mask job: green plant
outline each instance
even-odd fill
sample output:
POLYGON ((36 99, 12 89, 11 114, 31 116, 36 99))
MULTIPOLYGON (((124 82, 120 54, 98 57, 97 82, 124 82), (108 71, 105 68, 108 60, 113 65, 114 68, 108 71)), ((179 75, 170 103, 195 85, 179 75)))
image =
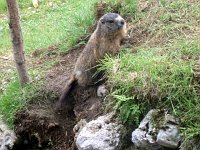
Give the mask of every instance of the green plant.
POLYGON ((115 110, 119 111, 120 115, 120 117, 123 123, 132 124, 138 124, 139 122, 139 117, 141 116, 142 112, 142 110, 139 104, 138 104, 134 101, 134 97, 126 97, 125 95, 121 95, 113 94, 116 92, 112 93, 113 98, 116 100, 114 108, 115 110))
POLYGON ((21 87, 18 81, 14 81, 10 83, 9 84, 7 88, 0 97, 0 114, 2 114, 4 119, 11 128, 13 125, 14 113, 15 115, 16 110, 20 109, 20 108, 24 107, 28 100, 32 97, 37 94, 37 87, 32 84, 28 85, 24 88, 21 88, 21 87))

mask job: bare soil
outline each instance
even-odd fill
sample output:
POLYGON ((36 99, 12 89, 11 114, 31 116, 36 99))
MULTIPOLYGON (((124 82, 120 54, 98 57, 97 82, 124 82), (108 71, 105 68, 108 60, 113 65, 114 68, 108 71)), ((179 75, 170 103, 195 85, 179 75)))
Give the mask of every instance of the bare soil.
MULTIPOLYGON (((45 83, 44 94, 41 90, 41 96, 37 97, 35 100, 31 100, 26 109, 23 109, 17 112, 15 116, 15 131, 18 136, 18 140, 13 149, 16 150, 34 150, 38 149, 45 150, 67 150, 74 149, 74 137, 73 128, 77 121, 81 119, 91 120, 102 114, 102 99, 96 96, 96 86, 85 88, 78 87, 74 89, 69 98, 71 105, 73 105, 73 110, 65 110, 61 112, 56 112, 54 108, 55 108, 55 104, 58 99, 58 96, 52 96, 51 93, 58 93, 55 95, 60 95, 61 90, 66 83, 72 71, 77 58, 83 48, 83 46, 72 50, 67 54, 60 56, 46 56, 42 59, 39 59, 43 61, 47 61, 53 57, 59 57, 61 61, 49 70, 45 79, 46 85, 45 83)), ((49 51, 54 51, 54 49, 49 49, 49 51)))

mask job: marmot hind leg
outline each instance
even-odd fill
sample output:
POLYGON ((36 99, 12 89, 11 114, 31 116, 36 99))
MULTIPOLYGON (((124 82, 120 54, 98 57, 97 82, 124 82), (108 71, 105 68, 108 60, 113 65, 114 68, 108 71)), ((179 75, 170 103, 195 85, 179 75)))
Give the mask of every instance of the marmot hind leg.
POLYGON ((82 87, 85 87, 91 84, 92 84, 92 75, 90 75, 90 73, 86 71, 81 71, 79 70, 75 72, 75 77, 77 81, 77 84, 82 87))

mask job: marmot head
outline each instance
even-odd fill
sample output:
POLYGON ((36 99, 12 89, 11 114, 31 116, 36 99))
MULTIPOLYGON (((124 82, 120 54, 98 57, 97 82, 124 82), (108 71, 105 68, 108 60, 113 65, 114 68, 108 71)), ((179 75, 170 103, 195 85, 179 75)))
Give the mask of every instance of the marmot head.
POLYGON ((120 31, 123 35, 121 36, 126 36, 123 34, 126 34, 126 23, 125 21, 119 14, 115 13, 108 13, 104 15, 100 18, 100 19, 98 23, 98 31, 99 29, 101 33, 107 34, 120 33, 120 31))

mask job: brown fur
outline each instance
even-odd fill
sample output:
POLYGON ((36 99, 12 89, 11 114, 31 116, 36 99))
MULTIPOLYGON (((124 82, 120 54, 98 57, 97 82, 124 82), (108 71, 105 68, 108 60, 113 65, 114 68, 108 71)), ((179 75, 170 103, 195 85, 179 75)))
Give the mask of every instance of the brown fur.
POLYGON ((113 32, 110 32, 106 31, 105 33, 101 20, 105 16, 101 17, 96 29, 90 38, 84 49, 80 55, 75 65, 75 67, 70 79, 64 88, 59 100, 58 105, 58 107, 61 107, 63 102, 64 102, 68 94, 74 85, 77 84, 80 86, 86 86, 91 85, 93 81, 92 76, 94 72, 93 71, 95 70, 95 66, 97 65, 99 60, 103 58, 105 54, 109 54, 113 55, 119 52, 121 40, 124 39, 126 35, 126 25, 125 21, 123 27, 113 32))

